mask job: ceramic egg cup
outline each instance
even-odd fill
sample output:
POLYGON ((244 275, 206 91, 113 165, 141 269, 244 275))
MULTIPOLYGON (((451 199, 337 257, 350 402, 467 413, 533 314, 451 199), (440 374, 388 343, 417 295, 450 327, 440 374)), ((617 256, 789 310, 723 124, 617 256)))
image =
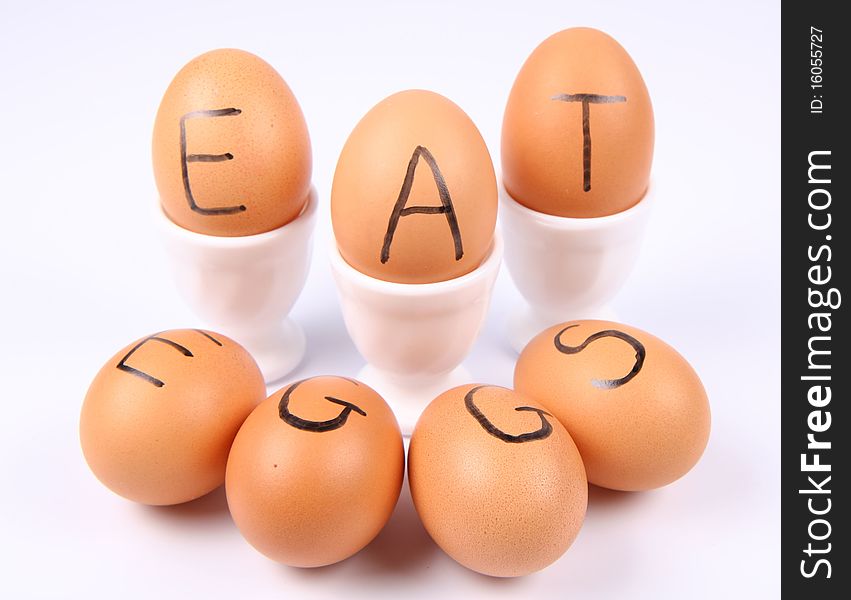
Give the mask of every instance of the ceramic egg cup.
POLYGON ((404 435, 410 436, 421 412, 432 399, 448 389, 470 381, 470 374, 461 364, 471 348, 485 320, 493 287, 503 255, 503 241, 497 230, 490 250, 480 266, 465 275, 445 281, 423 284, 412 284, 389 282, 368 276, 349 265, 342 257, 335 242, 330 250, 332 268, 347 330, 357 349, 368 363, 356 377, 378 391, 393 409, 404 435))
POLYGON ((642 199, 635 206, 616 214, 591 218, 571 218, 539 213, 520 204, 500 185, 500 220, 505 241, 506 265, 517 288, 528 304, 509 316, 508 335, 512 347, 518 352, 537 334, 551 325, 569 320, 586 319, 618 320, 609 303, 621 287, 634 267, 643 239, 648 215, 653 203, 654 188, 652 182, 642 199))
POLYGON ((306 283, 312 251, 312 236, 315 225, 318 204, 316 189, 312 188, 301 214, 292 221, 274 230, 250 236, 225 237, 200 234, 176 225, 159 207, 155 215, 166 250, 170 257, 177 287, 194 312, 214 330, 219 331, 243 345, 255 359, 267 383, 281 379, 300 363, 305 353, 306 341, 301 327, 287 316, 306 283))

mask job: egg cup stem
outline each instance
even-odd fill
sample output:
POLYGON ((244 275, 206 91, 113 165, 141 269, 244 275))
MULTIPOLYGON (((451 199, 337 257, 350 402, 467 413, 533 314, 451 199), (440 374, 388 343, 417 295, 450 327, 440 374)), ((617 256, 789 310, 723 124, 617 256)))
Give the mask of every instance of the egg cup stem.
POLYGON ((285 318, 282 323, 270 326, 254 332, 242 332, 239 338, 241 343, 251 353, 263 374, 267 384, 281 380, 298 366, 304 358, 306 347, 306 337, 300 325, 291 318, 285 318))
POLYGON ((519 353, 532 337, 547 327, 560 322, 577 319, 617 320, 610 303, 630 274, 638 257, 654 195, 653 183, 635 206, 624 211, 603 217, 583 218, 561 217, 538 212, 520 204, 500 185, 500 219, 506 245, 506 265, 517 288, 529 305, 520 307, 509 317, 507 335, 513 348, 519 353))
POLYGON ((356 378, 379 392, 386 400, 393 410, 404 437, 410 438, 419 417, 432 400, 447 390, 470 382, 472 377, 467 369, 461 365, 443 374, 423 378, 416 376, 407 377, 382 370, 371 364, 366 364, 358 374, 356 378))

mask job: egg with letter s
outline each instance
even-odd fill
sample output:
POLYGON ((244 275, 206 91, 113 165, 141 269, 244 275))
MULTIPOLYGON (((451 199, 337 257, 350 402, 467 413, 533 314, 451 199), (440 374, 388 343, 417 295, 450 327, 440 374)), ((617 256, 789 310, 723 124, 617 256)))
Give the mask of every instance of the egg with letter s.
POLYGON ((682 477, 697 463, 707 444, 710 431, 710 408, 704 387, 691 365, 673 348, 658 338, 637 328, 615 322, 587 320, 568 322, 549 328, 531 340, 521 354, 515 367, 514 382, 516 390, 544 405, 570 432, 582 455, 590 482, 603 487, 627 491, 639 491, 661 487, 682 477))
POLYGON ((363 383, 342 377, 322 376, 295 382, 274 393, 251 413, 237 434, 227 463, 226 492, 231 515, 245 539, 267 557, 289 566, 314 567, 338 562, 358 552, 379 533, 391 515, 400 493, 404 472, 404 450, 400 429, 392 412, 381 396, 363 383))
POLYGON ((423 90, 409 90, 392 95, 378 103, 358 123, 347 140, 339 158, 333 180, 331 207, 333 229, 340 254, 347 263, 362 273, 381 280, 402 283, 430 283, 456 278, 476 269, 491 251, 497 211, 497 191, 494 170, 486 145, 474 123, 456 104, 441 95, 423 90))
POLYGON ((312 164, 311 147, 306 123, 299 104, 287 84, 274 68, 257 56, 238 49, 217 49, 198 56, 183 67, 173 79, 163 97, 155 120, 152 147, 154 173, 163 211, 175 224, 194 232, 217 236, 244 236, 267 232, 287 224, 300 214, 309 196, 312 164))
POLYGON ((509 577, 524 575, 544 568, 560 557, 573 542, 583 524, 587 503, 587 480, 581 457, 569 433, 542 405, 523 395, 498 386, 472 384, 453 388, 434 399, 420 417, 411 438, 408 460, 408 477, 414 505, 427 531, 438 545, 457 562, 475 571, 492 576, 509 577))
POLYGON ((541 43, 524 63, 512 87, 504 114, 501 150, 503 184, 509 195, 517 202, 533 210, 550 215, 581 218, 606 216, 626 210, 640 201, 648 188, 654 142, 654 118, 650 97, 641 73, 626 50, 611 36, 593 28, 571 28, 554 34, 541 43))

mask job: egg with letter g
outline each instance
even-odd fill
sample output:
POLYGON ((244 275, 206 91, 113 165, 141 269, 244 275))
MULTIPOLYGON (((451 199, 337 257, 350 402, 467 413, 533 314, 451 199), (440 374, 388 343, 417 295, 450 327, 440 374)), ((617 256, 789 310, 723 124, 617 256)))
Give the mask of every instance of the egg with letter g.
POLYGON ((624 211, 640 201, 648 188, 654 142, 654 119, 650 97, 641 74, 629 54, 614 38, 594 28, 573 28, 556 33, 541 43, 528 58, 518 74, 510 93, 504 115, 501 150, 503 183, 508 194, 519 203, 541 213, 566 217, 599 217, 624 211))
POLYGON ((364 116, 351 133, 340 155, 333 181, 331 204, 333 230, 341 256, 350 265, 362 273, 381 280, 402 283, 432 283, 459 277, 477 268, 491 251, 497 211, 497 192, 495 174, 488 150, 476 126, 458 106, 439 94, 422 90, 410 90, 392 95, 379 103, 364 116))
POLYGON ((404 450, 400 429, 390 408, 374 390, 357 381, 340 377, 322 376, 295 382, 274 393, 247 418, 233 444, 227 466, 226 489, 229 508, 237 527, 249 543, 272 560, 291 566, 314 567, 338 562, 358 552, 379 533, 391 515, 398 499, 404 474, 404 450))
POLYGON ((492 576, 509 577, 524 575, 544 568, 560 557, 574 541, 584 520, 588 493, 586 475, 580 455, 568 432, 542 405, 518 393, 497 386, 476 384, 457 387, 438 396, 423 412, 412 435, 408 459, 408 476, 414 505, 427 531, 438 545, 457 562, 475 571, 492 576))
POLYGON ((655 336, 636 328, 615 322, 587 320, 567 322, 548 329, 531 340, 519 357, 515 370, 514 381, 517 390, 540 403, 560 421, 571 434, 584 460, 589 481, 599 486, 626 491, 639 491, 661 487, 682 477, 697 463, 707 444, 710 431, 710 408, 704 387, 691 365, 673 348, 655 336))
POLYGON ((245 236, 262 233, 281 227, 296 218, 305 206, 309 193, 312 164, 311 149, 307 126, 298 102, 285 81, 269 64, 251 53, 234 49, 218 49, 198 56, 183 67, 172 80, 161 101, 154 126, 152 150, 154 173, 163 211, 177 225, 198 233, 217 236, 245 236))

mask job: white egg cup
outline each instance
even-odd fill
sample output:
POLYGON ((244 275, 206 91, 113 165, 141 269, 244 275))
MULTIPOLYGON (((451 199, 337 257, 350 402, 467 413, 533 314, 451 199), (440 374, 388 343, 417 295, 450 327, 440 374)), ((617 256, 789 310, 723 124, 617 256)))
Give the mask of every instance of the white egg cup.
POLYGON ((159 206, 155 217, 167 252, 170 257, 177 288, 194 312, 212 329, 230 337, 245 347, 254 357, 267 383, 279 380, 295 368, 303 358, 306 346, 305 335, 300 326, 287 316, 304 287, 309 269, 312 250, 312 235, 315 226, 318 202, 315 188, 311 188, 308 199, 301 213, 292 221, 274 230, 254 235, 234 237, 213 236, 190 231, 174 223, 159 206))
POLYGON ((535 211, 520 204, 500 184, 500 220, 505 239, 506 265, 517 288, 528 303, 510 316, 508 322, 508 338, 513 348, 519 353, 533 337, 548 327, 568 320, 581 319, 618 320, 609 303, 620 289, 633 269, 643 241, 648 217, 653 201, 654 188, 652 182, 642 199, 633 207, 613 215, 591 218, 573 218, 550 215, 535 211))
POLYGON ((503 252, 502 238, 497 230, 490 251, 481 265, 471 272, 456 278, 435 283, 411 284, 389 282, 366 275, 349 265, 342 257, 335 242, 330 250, 332 268, 347 330, 357 349, 368 363, 356 377, 382 395, 394 411, 404 435, 409 436, 421 413, 431 400, 447 389, 470 382, 470 374, 461 364, 473 345, 485 320, 503 252))

